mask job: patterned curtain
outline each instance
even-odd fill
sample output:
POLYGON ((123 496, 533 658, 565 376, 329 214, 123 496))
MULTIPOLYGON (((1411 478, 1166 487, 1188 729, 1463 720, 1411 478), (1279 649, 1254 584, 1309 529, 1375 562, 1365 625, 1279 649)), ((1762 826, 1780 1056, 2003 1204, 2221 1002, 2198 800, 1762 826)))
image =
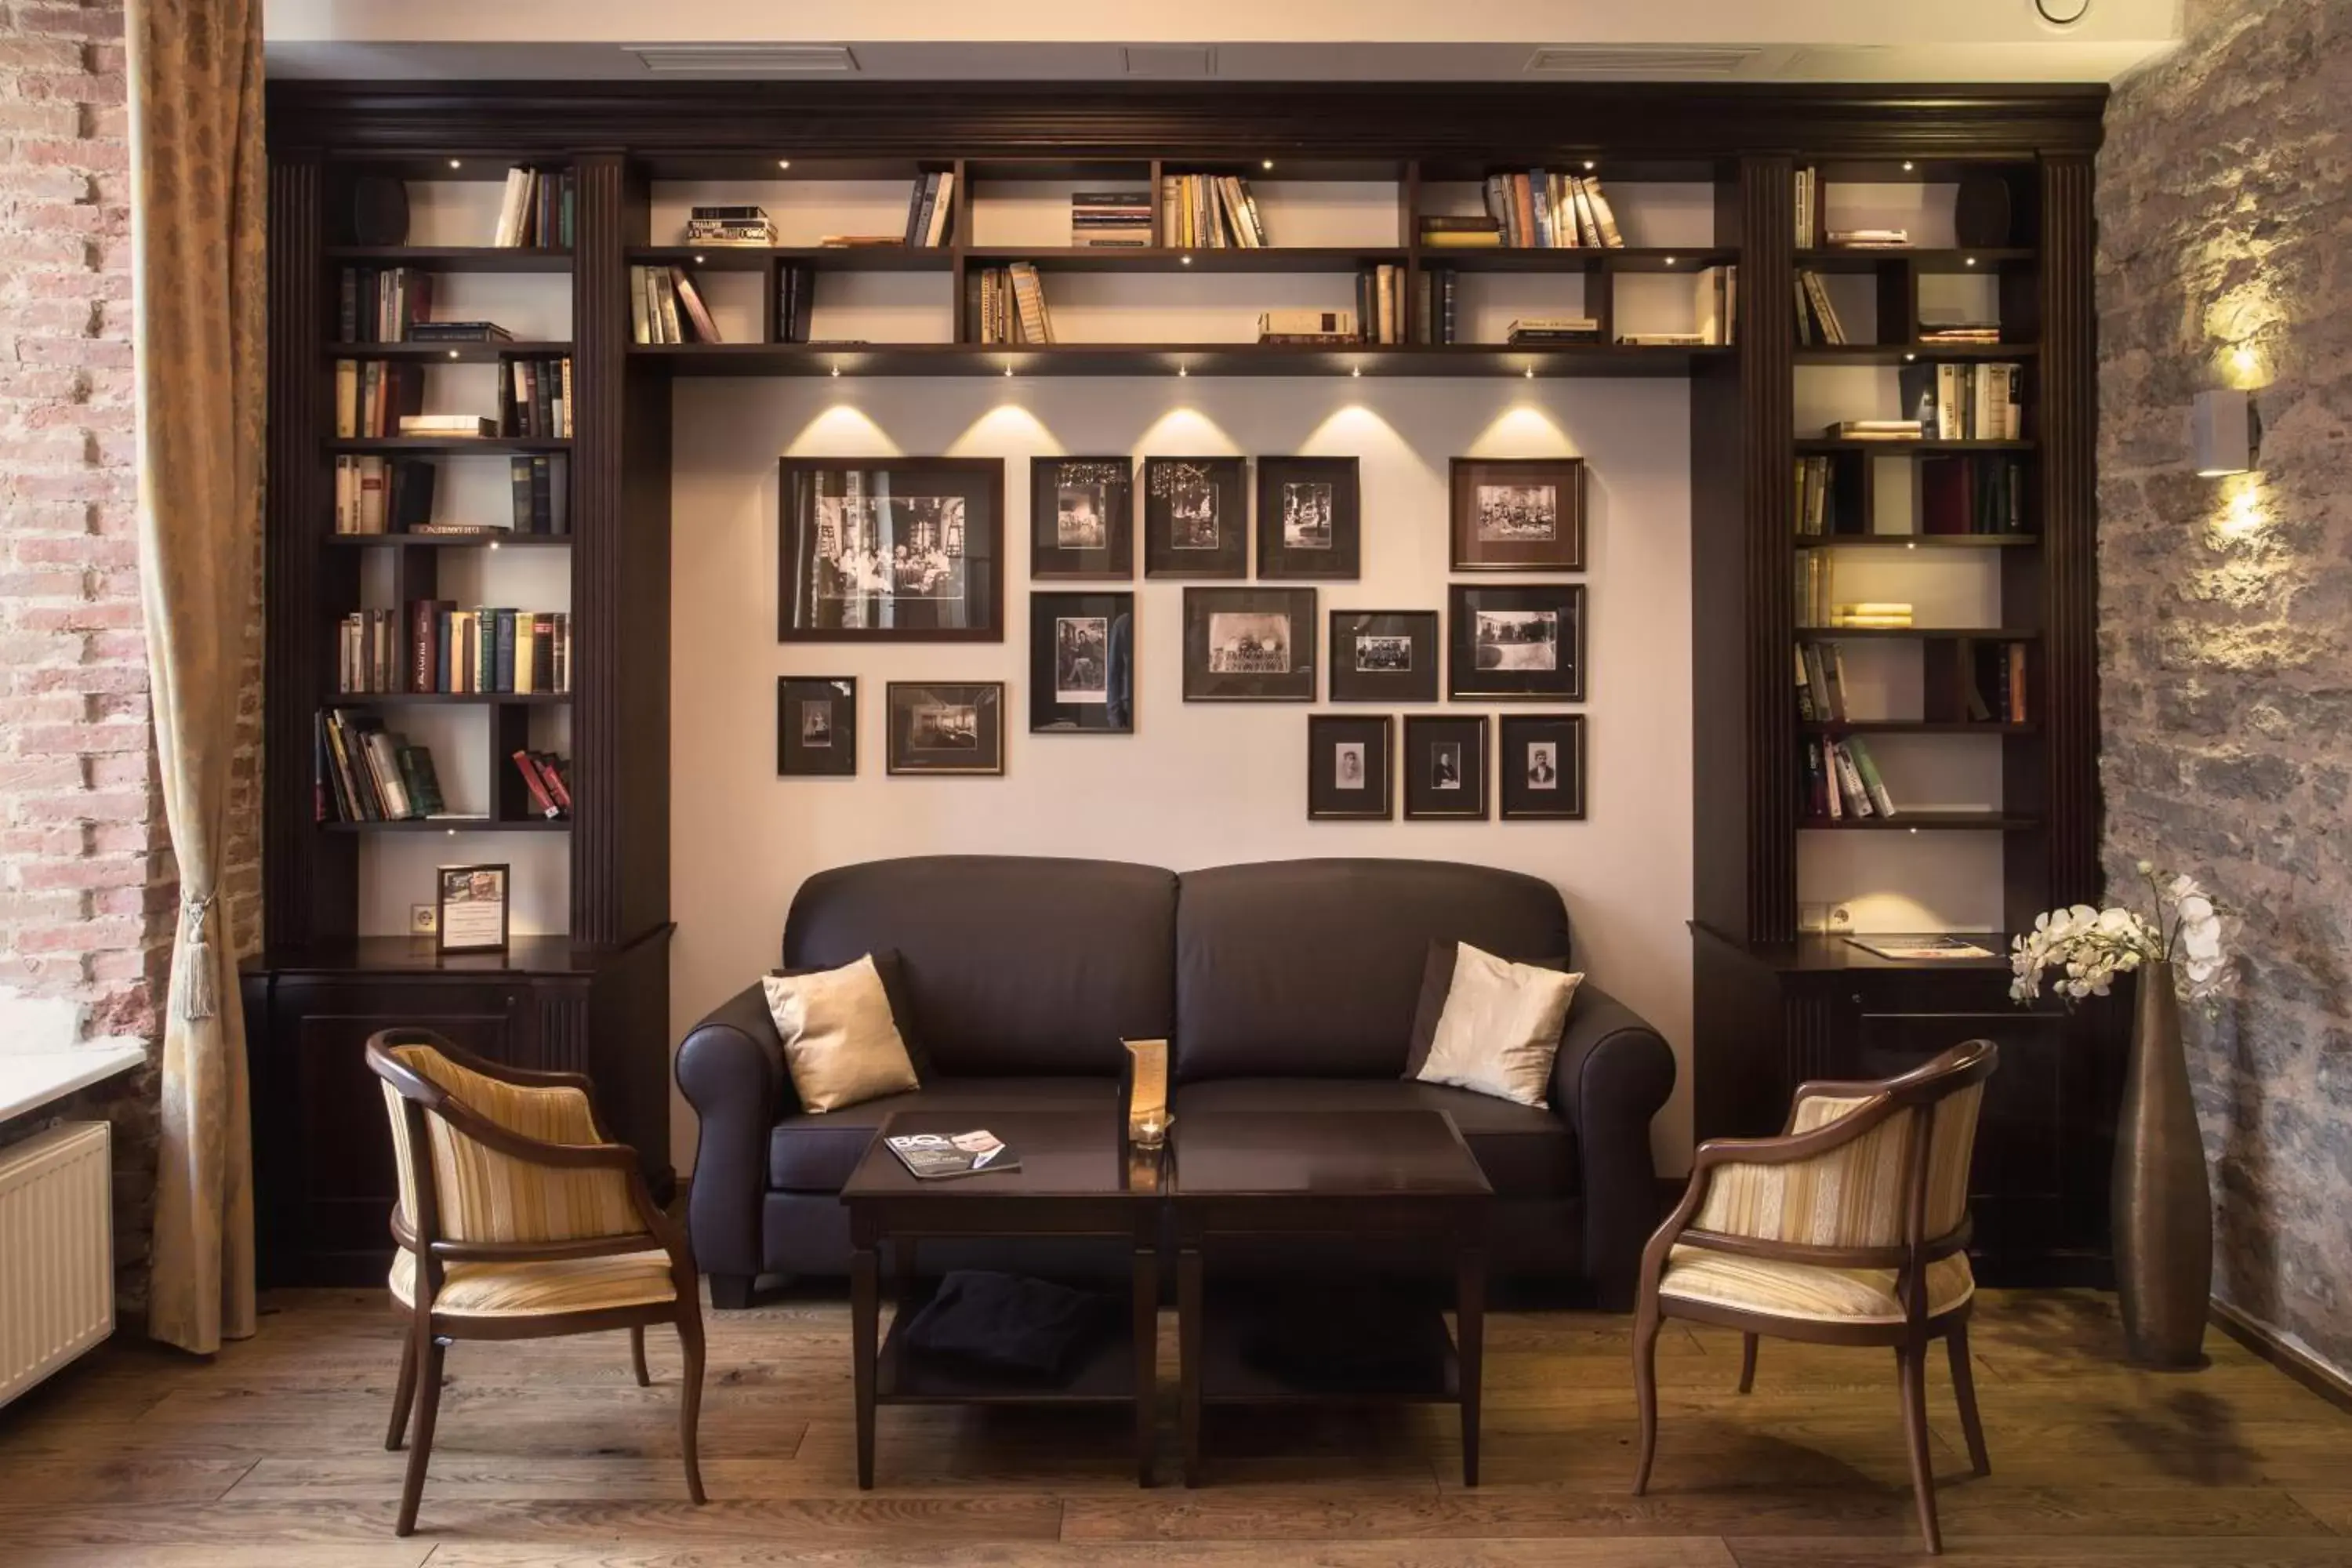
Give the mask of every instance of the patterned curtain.
POLYGON ((245 1045, 226 909, 217 899, 227 837, 227 801, 260 500, 265 358, 262 0, 130 0, 127 20, 132 150, 140 558, 154 732, 180 897, 163 1029, 161 1130, 151 1286, 150 1334, 188 1351, 207 1353, 254 1331, 253 1201, 245 1045))

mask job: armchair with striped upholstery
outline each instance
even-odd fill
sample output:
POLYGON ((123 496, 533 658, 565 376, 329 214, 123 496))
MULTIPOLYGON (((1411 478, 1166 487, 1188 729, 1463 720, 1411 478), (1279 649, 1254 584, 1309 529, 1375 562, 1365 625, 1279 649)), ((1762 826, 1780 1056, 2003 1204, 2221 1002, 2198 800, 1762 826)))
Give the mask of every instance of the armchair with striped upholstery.
POLYGON ((427 1029, 380 1031, 365 1046, 366 1064, 383 1079, 397 1169, 399 1202, 392 1221, 397 1250, 388 1282, 396 1303, 411 1316, 385 1447, 400 1448, 414 1405, 416 1425, 395 1531, 413 1532, 432 1445, 446 1348, 451 1341, 539 1338, 627 1328, 637 1384, 649 1385, 643 1335, 647 1323, 674 1323, 685 1355, 680 1434, 689 1492, 697 1504, 705 1500, 696 1444, 705 1348, 696 1268, 686 1237, 650 1199, 634 1150, 609 1142, 592 1108, 583 1076, 518 1070, 475 1058, 427 1029))
POLYGON ((1894 1347, 1915 1495, 1927 1551, 1940 1551, 1925 1410, 1925 1359, 1931 1340, 1945 1339, 1972 1468, 1980 1476, 1990 1470, 1970 1373, 1966 1326, 1975 1287, 1967 1255, 1969 1170, 1984 1085, 1997 1064, 1997 1047, 1981 1039, 1958 1046, 1909 1073, 1879 1082, 1813 1082, 1800 1087, 1785 1131, 1779 1138, 1711 1141, 1697 1149, 1685 1196, 1647 1245, 1642 1265, 1633 1338, 1642 1447, 1634 1491, 1646 1491, 1656 1440, 1655 1340, 1667 1316, 1738 1329, 1744 1335, 1740 1393, 1752 1388, 1759 1334, 1832 1344, 1894 1347))

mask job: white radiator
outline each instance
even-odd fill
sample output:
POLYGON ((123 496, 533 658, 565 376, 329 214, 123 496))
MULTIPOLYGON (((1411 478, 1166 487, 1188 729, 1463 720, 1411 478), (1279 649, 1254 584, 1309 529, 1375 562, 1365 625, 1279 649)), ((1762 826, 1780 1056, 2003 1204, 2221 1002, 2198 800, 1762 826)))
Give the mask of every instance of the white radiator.
POLYGON ((113 1323, 110 1128, 104 1122, 68 1123, 0 1150, 0 1406, 5 1405, 111 1333, 113 1323))

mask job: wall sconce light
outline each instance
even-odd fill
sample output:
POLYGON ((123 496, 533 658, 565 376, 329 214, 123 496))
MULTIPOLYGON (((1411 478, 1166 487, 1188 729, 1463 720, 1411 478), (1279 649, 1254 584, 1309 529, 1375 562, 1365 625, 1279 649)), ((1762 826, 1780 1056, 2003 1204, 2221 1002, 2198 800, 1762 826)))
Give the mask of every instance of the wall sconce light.
POLYGON ((2199 478, 2211 478, 2250 471, 2255 465, 2260 436, 2259 416, 2247 391, 2235 388, 2213 388, 2197 393, 2192 400, 2191 437, 2193 466, 2199 478))

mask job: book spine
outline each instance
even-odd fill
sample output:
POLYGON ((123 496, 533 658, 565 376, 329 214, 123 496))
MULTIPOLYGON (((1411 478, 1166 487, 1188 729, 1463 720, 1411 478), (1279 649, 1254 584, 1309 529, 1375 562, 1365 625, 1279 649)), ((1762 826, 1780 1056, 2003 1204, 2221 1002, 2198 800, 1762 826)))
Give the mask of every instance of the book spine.
POLYGON ((1874 809, 1879 816, 1891 819, 1898 814, 1868 748, 1857 741, 1846 742, 1846 748, 1874 809))
POLYGON ((530 458, 530 492, 528 531, 536 534, 551 533, 553 458, 550 456, 537 455, 530 458))
POLYGON ((534 807, 542 817, 552 818, 560 815, 559 809, 545 786, 535 761, 528 751, 519 749, 512 753, 512 762, 522 779, 534 807))
POLYGON ((495 612, 497 624, 494 672, 487 689, 499 693, 514 692, 514 658, 516 648, 515 612, 510 608, 500 608, 495 612))
POLYGON ((543 782, 562 816, 568 816, 572 814, 572 797, 563 775, 563 761, 552 753, 536 753, 533 758, 539 764, 543 782))

